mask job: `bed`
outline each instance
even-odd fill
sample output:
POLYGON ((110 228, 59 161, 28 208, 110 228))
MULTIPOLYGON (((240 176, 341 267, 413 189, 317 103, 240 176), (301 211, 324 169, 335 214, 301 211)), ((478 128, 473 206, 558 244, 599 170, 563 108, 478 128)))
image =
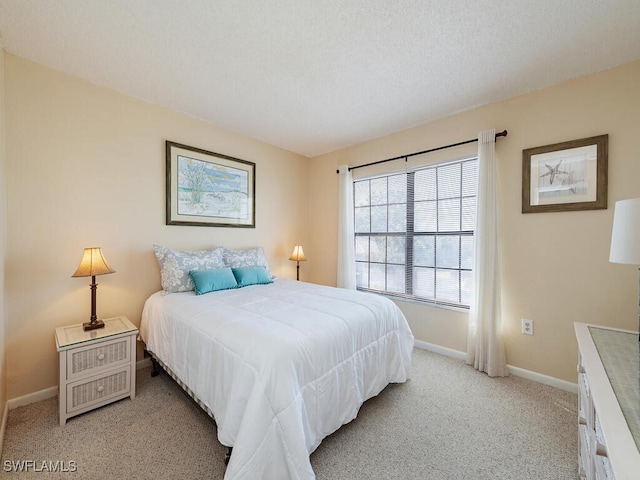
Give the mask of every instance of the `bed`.
POLYGON ((158 292, 150 296, 144 306, 140 328, 140 336, 149 352, 198 402, 216 420, 219 443, 233 448, 224 479, 315 479, 309 457, 325 437, 355 418, 362 403, 380 392, 390 383, 404 382, 410 377, 411 355, 414 339, 406 320, 396 305, 383 296, 283 279, 274 279, 272 283, 260 284, 197 295, 192 291, 170 293, 158 292))

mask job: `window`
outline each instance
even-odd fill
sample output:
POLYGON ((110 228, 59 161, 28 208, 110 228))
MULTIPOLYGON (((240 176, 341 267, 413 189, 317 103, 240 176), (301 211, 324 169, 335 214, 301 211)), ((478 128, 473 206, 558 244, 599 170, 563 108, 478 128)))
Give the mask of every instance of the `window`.
POLYGON ((354 181, 354 209, 357 288, 433 303, 468 308, 473 290, 473 231, 475 223, 477 176, 477 158, 434 165, 409 172, 354 181))

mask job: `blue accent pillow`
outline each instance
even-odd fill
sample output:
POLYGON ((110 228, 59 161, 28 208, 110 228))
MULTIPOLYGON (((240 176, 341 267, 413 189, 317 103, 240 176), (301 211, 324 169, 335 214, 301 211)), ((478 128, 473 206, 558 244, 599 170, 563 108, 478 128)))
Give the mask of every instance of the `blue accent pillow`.
POLYGON ((260 284, 266 284, 273 283, 268 272, 264 266, 255 266, 251 267, 244 267, 232 268, 232 271, 239 287, 260 284))
POLYGON ((239 288, 231 268, 218 268, 220 269, 206 270, 193 270, 189 271, 189 275, 195 286, 195 294, 200 295, 220 290, 239 288))

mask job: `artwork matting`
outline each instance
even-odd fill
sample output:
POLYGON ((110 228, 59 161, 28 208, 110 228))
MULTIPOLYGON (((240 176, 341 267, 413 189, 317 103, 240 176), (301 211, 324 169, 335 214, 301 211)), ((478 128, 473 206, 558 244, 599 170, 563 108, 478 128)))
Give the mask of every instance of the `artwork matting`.
POLYGON ((176 225, 255 228, 255 163, 173 142, 166 141, 166 225, 176 225))
POLYGON ((551 212, 607 209, 608 135, 601 135, 523 150, 522 181, 522 213, 551 212))

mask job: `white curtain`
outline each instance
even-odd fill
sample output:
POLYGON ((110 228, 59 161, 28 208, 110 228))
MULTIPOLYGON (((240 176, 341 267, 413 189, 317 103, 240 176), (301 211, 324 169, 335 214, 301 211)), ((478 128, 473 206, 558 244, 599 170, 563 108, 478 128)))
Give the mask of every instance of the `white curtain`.
POLYGON ((339 214, 338 237, 338 254, 337 277, 337 286, 343 288, 352 289, 356 289, 355 254, 354 237, 353 182, 352 175, 347 165, 342 165, 339 170, 339 214))
POLYGON ((486 372, 491 377, 508 376, 501 327, 501 270, 499 224, 497 171, 495 155, 495 129, 478 133, 478 176, 477 213, 475 233, 474 288, 474 298, 470 307, 468 344, 466 361, 480 371, 486 372))

